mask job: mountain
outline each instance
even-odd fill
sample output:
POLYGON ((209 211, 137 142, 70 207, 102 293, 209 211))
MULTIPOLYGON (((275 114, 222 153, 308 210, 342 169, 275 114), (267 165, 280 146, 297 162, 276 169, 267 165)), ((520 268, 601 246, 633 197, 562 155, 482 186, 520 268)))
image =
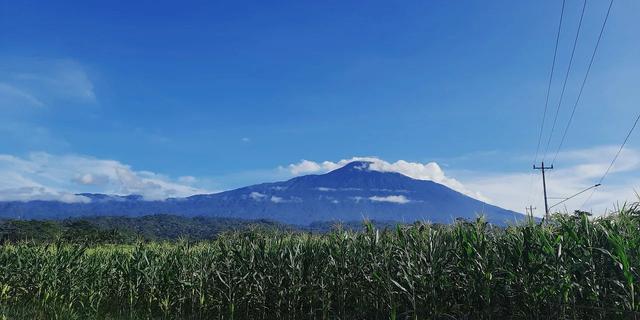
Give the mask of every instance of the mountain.
POLYGON ((481 202, 435 182, 424 180, 416 180, 396 172, 380 172, 370 168, 371 163, 364 161, 354 161, 343 167, 325 174, 301 176, 283 182, 265 183, 214 194, 196 195, 184 198, 172 198, 161 201, 145 201, 140 195, 118 196, 98 194, 80 194, 92 200, 87 203, 66 203, 54 201, 0 202, 0 217, 30 219, 65 218, 83 216, 139 216, 153 214, 170 214, 186 216, 224 217, 248 219, 267 219, 291 224, 306 225, 313 222, 334 220, 351 221, 365 219, 408 222, 422 220, 447 224, 458 218, 473 219, 482 213, 488 221, 498 224, 524 219, 524 215, 481 202))

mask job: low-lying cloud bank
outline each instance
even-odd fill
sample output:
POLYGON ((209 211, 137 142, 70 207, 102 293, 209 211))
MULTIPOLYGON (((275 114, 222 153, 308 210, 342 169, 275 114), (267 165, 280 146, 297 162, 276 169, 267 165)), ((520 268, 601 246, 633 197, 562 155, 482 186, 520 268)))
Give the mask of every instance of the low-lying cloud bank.
POLYGON ((58 200, 69 203, 90 201, 87 197, 75 195, 80 192, 93 192, 123 195, 138 194, 149 200, 160 200, 172 197, 181 197, 209 192, 191 185, 197 181, 194 177, 180 177, 175 180, 167 176, 147 171, 134 171, 130 166, 114 160, 106 160, 77 155, 67 155, 59 156, 41 152, 28 154, 25 158, 8 155, 0 155, 0 201, 58 200))

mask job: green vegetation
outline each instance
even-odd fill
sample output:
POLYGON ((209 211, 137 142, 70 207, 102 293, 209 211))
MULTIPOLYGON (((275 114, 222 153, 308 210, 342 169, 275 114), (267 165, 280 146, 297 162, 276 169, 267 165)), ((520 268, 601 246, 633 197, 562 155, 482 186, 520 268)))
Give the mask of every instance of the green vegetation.
POLYGON ((266 220, 248 220, 228 218, 202 217, 191 218, 171 215, 151 215, 139 217, 124 217, 110 216, 90 217, 62 220, 10 220, 0 221, 0 242, 7 242, 27 241, 39 243, 63 242, 68 243, 96 244, 100 243, 133 244, 138 240, 155 241, 186 239, 194 241, 214 239, 221 232, 245 230, 257 227, 267 229, 290 230, 297 229, 294 227, 266 220))
MULTIPOLYGON (((210 240, 215 239, 219 233, 231 231, 240 231, 257 228, 271 230, 323 233, 329 232, 337 225, 346 230, 362 230, 362 222, 317 222, 307 226, 301 226, 289 225, 268 220, 251 220, 232 218, 208 217, 187 217, 161 214, 136 217, 106 216, 77 218, 64 220, 0 220, 0 242, 10 242, 27 241, 39 243, 47 243, 56 242, 92 244, 104 243, 119 244, 134 244, 137 240, 154 241, 176 240, 180 239, 193 241, 210 240)), ((394 227, 396 223, 388 222, 371 221, 377 228, 394 227)))
POLYGON ((504 318, 633 318, 639 310, 640 214, 636 205, 613 216, 591 219, 584 213, 557 215, 547 224, 530 223, 506 228, 493 227, 482 221, 458 222, 451 226, 420 224, 380 230, 368 223, 363 233, 340 229, 326 234, 257 229, 222 233, 210 241, 140 242, 132 245, 55 243, 8 243, 0 248, 0 314, 8 318, 59 319, 115 318, 268 319, 359 319, 504 318))

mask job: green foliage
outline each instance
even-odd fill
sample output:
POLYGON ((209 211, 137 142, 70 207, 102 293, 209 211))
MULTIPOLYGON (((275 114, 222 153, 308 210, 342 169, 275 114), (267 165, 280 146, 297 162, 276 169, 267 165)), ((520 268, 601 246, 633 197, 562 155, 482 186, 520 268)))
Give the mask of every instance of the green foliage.
POLYGON ((83 218, 92 224, 102 230, 118 230, 136 235, 146 240, 152 241, 173 240, 184 238, 191 240, 210 240, 215 238, 219 234, 226 231, 241 230, 257 226, 261 228, 274 229, 292 229, 292 227, 279 223, 267 220, 250 220, 231 218, 207 217, 187 217, 163 214, 138 217, 103 217, 83 218))
POLYGON ((61 241, 68 243, 82 243, 86 244, 107 243, 123 243, 135 241, 135 235, 125 230, 109 229, 104 229, 100 228, 86 220, 72 220, 64 222, 54 221, 22 220, 9 220, 0 223, 0 241, 5 242, 13 242, 28 241, 36 243, 49 243, 61 241))
POLYGON ((140 242, 130 245, 89 245, 66 243, 37 244, 29 243, 6 244, 0 248, 0 315, 41 319, 131 318, 252 319, 377 319, 490 318, 633 318, 639 310, 637 287, 640 281, 640 218, 636 207, 626 207, 617 215, 592 219, 580 211, 573 215, 556 215, 546 224, 527 223, 505 228, 494 227, 479 219, 473 222, 460 221, 453 225, 418 224, 381 230, 368 223, 361 233, 343 229, 324 234, 298 233, 279 230, 249 229, 223 233, 210 241, 140 242))
POLYGON ((0 241, 10 241, 29 240, 38 242, 55 240, 61 236, 63 232, 63 228, 59 223, 52 221, 38 221, 32 220, 28 221, 24 220, 10 220, 6 221, 0 221, 0 241))
MULTIPOLYGON (((147 241, 159 241, 184 239, 192 241, 211 240, 223 232, 248 230, 257 228, 261 229, 317 233, 325 233, 337 228, 353 231, 362 230, 362 222, 354 221, 341 223, 331 222, 317 222, 307 226, 294 226, 263 219, 259 220, 251 220, 232 218, 208 217, 188 217, 160 214, 137 217, 106 216, 75 218, 61 221, 51 220, 10 220, 0 221, 0 242, 30 241, 40 243, 53 243, 61 240, 68 243, 74 243, 95 244, 100 243, 123 244, 131 244, 139 239, 147 241)), ((393 227, 396 223, 380 221, 371 221, 373 225, 379 228, 393 227)))
MULTIPOLYGON (((197 241, 214 239, 220 233, 229 231, 244 230, 255 227, 267 229, 294 230, 303 230, 296 227, 266 220, 248 220, 228 218, 213 218, 197 217, 193 218, 169 215, 152 215, 139 217, 123 217, 109 216, 68 219, 63 221, 19 220, 12 220, 0 221, 0 242, 30 241, 40 243, 50 243, 60 241, 71 243, 82 243, 86 244, 107 243, 116 244, 133 243, 138 239, 143 239, 147 241, 156 241, 186 239, 197 241)), ((320 232, 330 230, 329 226, 324 224, 312 226, 314 231, 320 232)))

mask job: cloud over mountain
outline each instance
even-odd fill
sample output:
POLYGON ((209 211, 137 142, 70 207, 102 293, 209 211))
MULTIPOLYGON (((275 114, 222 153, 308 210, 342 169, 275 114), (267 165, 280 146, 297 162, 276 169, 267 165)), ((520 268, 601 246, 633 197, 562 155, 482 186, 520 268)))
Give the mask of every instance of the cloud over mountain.
MULTIPOLYGON (((418 180, 430 180, 444 185, 464 194, 485 202, 493 204, 516 211, 523 211, 525 206, 530 205, 537 207, 536 215, 543 216, 542 185, 540 173, 532 170, 528 164, 525 169, 499 172, 475 171, 470 170, 453 172, 456 178, 449 177, 436 162, 421 163, 402 160, 390 162, 374 157, 354 157, 337 161, 324 161, 318 162, 305 160, 280 168, 293 175, 327 172, 343 166, 351 161, 360 160, 372 162, 369 169, 384 172, 398 172, 418 180)), ((551 197, 567 197, 595 184, 606 170, 612 158, 618 150, 618 146, 610 145, 590 148, 569 150, 559 153, 556 168, 548 172, 547 179, 548 192, 551 197)), ((590 192, 566 202, 566 211, 578 209, 589 210, 596 214, 601 214, 613 208, 616 201, 637 201, 636 191, 640 192, 640 176, 637 172, 640 167, 640 151, 633 148, 625 148, 601 187, 589 198, 590 192)), ((505 161, 517 161, 520 166, 523 158, 515 155, 512 159, 501 159, 505 161)), ((552 199, 551 205, 561 200, 552 199)), ((556 210, 565 210, 563 205, 556 210)))
MULTIPOLYGON (((129 165, 118 161, 74 154, 58 155, 41 152, 35 152, 24 156, 0 154, 0 201, 58 200, 69 203, 90 201, 86 197, 75 195, 79 193, 100 193, 121 195, 138 194, 150 200, 189 196, 197 194, 211 193, 212 189, 221 190, 226 186, 213 185, 212 181, 226 183, 226 177, 191 176, 187 175, 172 177, 154 172, 136 169, 129 165)), ((355 157, 336 161, 313 161, 307 160, 270 170, 241 172, 250 183, 279 180, 311 173, 324 173, 342 167, 348 163, 359 160, 370 162, 367 169, 382 172, 397 172, 416 179, 433 181, 479 200, 516 211, 522 211, 527 204, 537 207, 536 214, 540 216, 544 207, 539 173, 528 168, 504 172, 476 171, 450 171, 446 173, 436 162, 423 163, 401 160, 390 162, 374 157, 355 157)), ((559 154, 556 168, 548 172, 547 181, 550 197, 568 196, 596 183, 606 169, 617 150, 617 146, 602 146, 588 149, 569 150, 559 154)), ((640 185, 640 151, 627 147, 623 152, 603 184, 583 208, 599 214, 612 207, 616 201, 636 201, 635 191, 640 185)), ((386 194, 373 194, 359 200, 364 201, 401 204, 414 199, 398 190, 385 190, 386 194), (371 199, 372 195, 380 198, 371 199)), ((268 195, 258 192, 249 197, 259 203, 294 203, 300 200, 294 198, 268 195)), ((319 184, 316 188, 324 197, 330 197, 335 193, 349 190, 319 184)), ((586 194, 566 202, 568 212, 580 208, 590 194, 586 194)))
POLYGON ((391 195, 387 196, 375 196, 369 197, 370 200, 378 202, 388 202, 393 203, 404 204, 410 202, 409 198, 408 200, 404 195, 391 195))
POLYGON ((432 181, 413 179, 395 172, 382 172, 370 169, 372 162, 356 161, 328 173, 295 177, 284 181, 256 184, 215 194, 197 195, 185 198, 174 198, 161 201, 148 201, 138 196, 121 197, 101 194, 82 194, 93 201, 89 203, 63 204, 51 201, 12 203, 0 203, 0 216, 11 217, 18 215, 25 217, 54 217, 61 218, 70 216, 122 214, 134 216, 163 212, 183 215, 233 217, 248 219, 269 219, 295 224, 308 224, 317 221, 352 221, 364 218, 389 221, 429 221, 441 223, 453 222, 456 218, 473 219, 482 213, 489 222, 502 224, 523 219, 523 215, 476 200, 432 181))
POLYGON ((42 152, 36 152, 24 157, 20 157, 9 155, 0 155, 0 179, 3 183, 0 187, 0 200, 4 201, 13 200, 25 201, 37 199, 42 200, 57 200, 65 202, 80 202, 89 201, 85 197, 74 195, 81 192, 91 192, 126 195, 131 194, 138 194, 149 200, 159 200, 171 197, 181 197, 209 192, 204 189, 193 187, 194 179, 183 177, 176 180, 164 175, 148 171, 135 171, 130 166, 114 160, 107 160, 77 155, 54 155, 42 152))
POLYGON ((301 160, 300 162, 288 165, 285 169, 294 175, 299 175, 313 173, 322 173, 334 170, 354 161, 367 161, 371 162, 369 169, 382 172, 395 172, 400 173, 415 179, 433 181, 444 185, 452 189, 482 201, 489 201, 480 192, 474 191, 468 188, 459 181, 453 178, 447 177, 442 169, 436 162, 420 163, 401 160, 391 163, 376 157, 355 157, 348 159, 343 159, 336 162, 328 161, 318 162, 307 160, 301 160))

